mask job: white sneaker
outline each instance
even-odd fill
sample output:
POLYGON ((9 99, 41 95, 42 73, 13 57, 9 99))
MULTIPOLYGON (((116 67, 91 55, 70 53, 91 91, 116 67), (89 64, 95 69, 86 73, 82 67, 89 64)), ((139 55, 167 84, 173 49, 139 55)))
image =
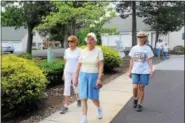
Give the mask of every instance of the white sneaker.
POLYGON ((103 115, 103 113, 102 108, 98 108, 97 111, 98 119, 102 119, 103 115))
POLYGON ((80 123, 88 123, 87 118, 88 117, 83 116, 83 117, 80 123))

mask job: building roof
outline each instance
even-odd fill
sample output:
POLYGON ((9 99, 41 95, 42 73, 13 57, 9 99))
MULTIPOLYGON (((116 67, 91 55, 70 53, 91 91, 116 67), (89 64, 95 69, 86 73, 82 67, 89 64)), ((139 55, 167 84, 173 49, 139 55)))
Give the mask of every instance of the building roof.
MULTIPOLYGON (((106 28, 110 28, 114 27, 117 28, 120 33, 123 32, 131 32, 132 30, 132 16, 130 16, 125 19, 123 19, 119 16, 118 16, 116 17, 115 17, 107 22, 108 23, 105 23, 104 27, 106 28)), ((151 30, 150 26, 146 24, 143 22, 143 18, 137 17, 136 16, 137 24, 137 31, 149 31, 151 30)))
POLYGON ((1 27, 1 37, 0 37, 2 41, 21 41, 21 40, 27 33, 27 29, 26 29, 23 27, 22 27, 15 29, 15 27, 1 27))

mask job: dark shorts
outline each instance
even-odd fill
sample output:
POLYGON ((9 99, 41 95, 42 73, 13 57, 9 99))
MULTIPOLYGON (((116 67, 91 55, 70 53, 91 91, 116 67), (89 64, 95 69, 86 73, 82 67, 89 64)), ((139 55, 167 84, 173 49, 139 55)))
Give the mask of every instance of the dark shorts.
POLYGON ((132 83, 135 84, 148 85, 149 83, 149 76, 151 75, 147 74, 137 74, 133 73, 132 76, 132 83))

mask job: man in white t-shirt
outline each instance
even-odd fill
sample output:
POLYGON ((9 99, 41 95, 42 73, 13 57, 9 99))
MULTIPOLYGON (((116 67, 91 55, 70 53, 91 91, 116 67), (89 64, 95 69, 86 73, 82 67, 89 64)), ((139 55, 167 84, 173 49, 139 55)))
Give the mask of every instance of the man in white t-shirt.
POLYGON ((156 44, 156 53, 158 57, 159 58, 160 58, 163 47, 163 43, 161 39, 160 38, 156 44))
POLYGON ((168 55, 169 47, 167 42, 165 42, 163 47, 164 59, 167 60, 168 59, 168 55))

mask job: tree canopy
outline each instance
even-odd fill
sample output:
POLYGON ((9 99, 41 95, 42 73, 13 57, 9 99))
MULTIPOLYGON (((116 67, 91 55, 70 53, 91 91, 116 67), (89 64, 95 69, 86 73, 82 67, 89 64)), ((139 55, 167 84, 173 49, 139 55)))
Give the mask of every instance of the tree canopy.
POLYGON ((48 1, 14 1, 16 2, 8 1, 2 1, 2 7, 3 7, 5 11, 3 12, 2 13, 2 26, 12 26, 16 28, 18 28, 22 26, 25 26, 28 30, 28 39, 27 48, 27 52, 31 54, 32 48, 32 44, 33 34, 32 32, 34 27, 35 27, 41 22, 42 18, 42 17, 47 15, 52 11, 54 6, 48 1))
POLYGON ((57 25, 59 25, 65 30, 61 31, 60 31, 62 42, 64 42, 64 45, 66 45, 66 41, 65 41, 68 35, 75 34, 81 30, 86 30, 95 32, 99 34, 100 33, 111 33, 116 32, 116 29, 107 29, 103 28, 104 23, 113 17, 116 16, 115 13, 114 9, 113 9, 107 6, 110 4, 107 2, 89 2, 69 1, 61 2, 57 1, 52 3, 56 6, 56 11, 50 13, 47 17, 43 18, 42 22, 37 28, 37 29, 44 30, 48 30, 51 34, 53 29, 59 30, 63 30, 57 27, 57 25))

